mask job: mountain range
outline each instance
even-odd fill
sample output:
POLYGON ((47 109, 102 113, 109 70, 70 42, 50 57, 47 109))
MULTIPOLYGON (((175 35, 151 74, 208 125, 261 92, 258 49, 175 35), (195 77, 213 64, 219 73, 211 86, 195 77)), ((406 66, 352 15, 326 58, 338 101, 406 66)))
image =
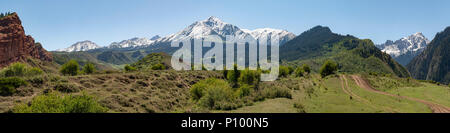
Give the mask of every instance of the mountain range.
POLYGON ((280 36, 280 43, 281 45, 294 38, 295 34, 292 33, 285 30, 274 29, 270 28, 264 28, 252 30, 245 29, 241 29, 234 25, 224 22, 216 17, 212 16, 205 20, 195 22, 184 29, 174 34, 169 35, 165 37, 155 36, 150 39, 146 38, 134 38, 117 42, 112 42, 109 46, 103 47, 96 47, 92 45, 87 45, 83 43, 76 43, 68 48, 56 50, 60 52, 64 52, 85 51, 95 49, 102 49, 106 50, 111 49, 138 49, 155 46, 161 46, 161 44, 168 45, 170 42, 188 37, 193 38, 201 38, 202 36, 213 35, 217 35, 223 38, 228 35, 233 36, 237 38, 243 38, 247 36, 251 36, 258 39, 264 36, 268 36, 272 37, 276 35, 280 36))
POLYGON ((380 45, 376 45, 378 48, 390 55, 397 61, 404 66, 405 66, 416 56, 422 52, 430 41, 421 33, 416 33, 407 37, 404 37, 398 40, 394 41, 388 40, 384 43, 380 45))

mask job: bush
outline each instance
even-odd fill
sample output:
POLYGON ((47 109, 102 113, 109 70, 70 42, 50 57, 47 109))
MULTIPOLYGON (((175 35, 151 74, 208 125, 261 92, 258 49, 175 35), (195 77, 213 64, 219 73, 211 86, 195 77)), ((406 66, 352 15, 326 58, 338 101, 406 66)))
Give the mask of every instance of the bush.
POLYGON ((327 60, 320 69, 319 72, 321 75, 321 77, 325 77, 332 74, 336 74, 335 73, 337 70, 337 64, 334 62, 330 60, 327 60))
POLYGON ((308 64, 304 64, 303 63, 302 68, 304 71, 304 72, 309 73, 311 73, 311 69, 309 65, 308 64))
POLYGON ((212 78, 208 78, 210 79, 203 80, 193 85, 190 90, 191 96, 192 99, 197 102, 200 106, 205 107, 211 109, 227 109, 231 108, 230 104, 235 98, 233 95, 233 91, 232 89, 226 81, 218 79, 212 78))
POLYGON ((279 77, 287 77, 288 76, 290 72, 289 73, 289 68, 285 66, 281 66, 280 64, 279 69, 279 77))
POLYGON ((74 92, 78 92, 79 91, 79 87, 75 85, 70 83, 59 82, 54 86, 55 90, 56 90, 60 92, 70 93, 74 92))
POLYGON ((243 98, 241 97, 249 96, 252 92, 254 87, 250 85, 244 84, 245 85, 241 85, 236 92, 236 94, 237 96, 243 98))
POLYGON ((296 77, 300 77, 304 76, 305 70, 301 67, 297 67, 295 71, 295 75, 296 77))
POLYGON ((107 112, 108 109, 101 106, 95 99, 95 98, 84 93, 81 95, 68 95, 64 96, 58 93, 53 92, 38 96, 37 96, 28 104, 20 104, 14 107, 12 111, 15 113, 102 113, 107 112))
POLYGON ((14 63, 4 69, 3 69, 1 73, 6 77, 11 77, 18 76, 16 77, 32 76, 39 75, 43 73, 41 69, 34 67, 30 67, 25 64, 17 62, 18 63, 14 63))
POLYGON ((16 88, 21 87, 19 86, 27 85, 27 82, 24 80, 20 78, 14 77, 8 77, 6 78, 0 78, 0 95, 5 96, 9 96, 15 93, 16 92, 16 88))
POLYGON ((138 70, 136 68, 131 66, 127 64, 127 66, 126 64, 124 68, 126 72, 130 72, 138 70))
POLYGON ((238 80, 240 76, 240 72, 237 68, 237 66, 238 65, 234 64, 233 69, 232 71, 228 71, 227 74, 227 78, 230 83, 231 83, 232 87, 237 87, 238 85, 238 80))
POLYGON ((75 60, 70 60, 70 61, 62 65, 61 70, 60 68, 60 72, 64 75, 67 75, 74 76, 78 74, 79 66, 78 62, 75 60))
POLYGON ((271 99, 276 98, 287 98, 291 99, 292 97, 292 95, 289 89, 280 87, 275 87, 273 88, 265 88, 261 93, 263 94, 261 94, 263 98, 267 98, 271 99))
POLYGON ((91 74, 95 72, 96 70, 94 64, 90 63, 86 63, 88 64, 85 64, 82 70, 84 74, 91 74))
POLYGON ((260 81, 260 72, 255 70, 251 70, 245 69, 247 70, 241 71, 240 77, 238 79, 239 83, 242 84, 253 85, 257 86, 260 81))
POLYGON ((151 67, 152 70, 165 70, 166 68, 164 65, 159 63, 160 64, 156 64, 151 67))
POLYGON ((294 72, 294 68, 291 66, 286 67, 288 68, 289 72, 289 74, 292 74, 294 72))

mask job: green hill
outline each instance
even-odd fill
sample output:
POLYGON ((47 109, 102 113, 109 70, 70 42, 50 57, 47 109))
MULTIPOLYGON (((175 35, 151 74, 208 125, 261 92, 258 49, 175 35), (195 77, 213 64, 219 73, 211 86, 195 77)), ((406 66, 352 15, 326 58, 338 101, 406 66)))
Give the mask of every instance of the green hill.
POLYGON ((388 55, 376 48, 372 41, 367 39, 363 40, 357 38, 349 35, 344 36, 330 32, 332 31, 327 27, 317 26, 303 33, 287 43, 280 48, 280 57, 283 64, 297 66, 305 63, 311 65, 313 69, 317 71, 320 66, 327 60, 335 60, 339 65, 339 71, 350 73, 362 73, 360 72, 369 73, 392 74, 401 77, 409 77, 409 74, 407 70, 388 55))
POLYGON ((417 79, 428 80, 432 80, 445 83, 450 83, 450 27, 447 27, 445 30, 437 34, 435 37, 423 52, 414 58, 407 66, 408 69, 411 73, 412 77, 417 79))
POLYGON ((152 67, 157 64, 161 64, 165 66, 166 70, 167 69, 171 67, 171 56, 165 53, 153 53, 148 55, 136 62, 130 65, 138 69, 144 70, 148 70, 152 67))

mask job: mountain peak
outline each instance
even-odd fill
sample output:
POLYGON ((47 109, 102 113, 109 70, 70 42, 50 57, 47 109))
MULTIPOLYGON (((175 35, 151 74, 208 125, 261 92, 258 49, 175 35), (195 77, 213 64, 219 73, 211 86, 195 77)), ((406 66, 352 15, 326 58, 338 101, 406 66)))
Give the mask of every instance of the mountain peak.
POLYGON ((309 30, 310 31, 320 31, 332 33, 331 29, 328 27, 319 25, 317 26, 316 26, 309 30))
POLYGON ((82 51, 86 51, 99 48, 101 47, 99 46, 95 43, 89 40, 84 40, 86 41, 80 41, 73 44, 69 47, 68 48, 60 49, 59 49, 55 51, 66 52, 71 52, 82 51))
POLYGON ((207 20, 204 21, 215 22, 222 22, 219 18, 214 16, 210 16, 207 20))
POLYGON ((149 39, 152 40, 156 40, 162 37, 158 36, 160 35, 156 35, 151 38, 149 39))
POLYGON ((390 55, 401 64, 404 65, 408 64, 411 59, 416 56, 420 53, 425 49, 429 42, 429 41, 422 33, 418 32, 406 37, 404 37, 394 42, 388 40, 386 43, 377 46, 381 51, 385 52, 390 55))

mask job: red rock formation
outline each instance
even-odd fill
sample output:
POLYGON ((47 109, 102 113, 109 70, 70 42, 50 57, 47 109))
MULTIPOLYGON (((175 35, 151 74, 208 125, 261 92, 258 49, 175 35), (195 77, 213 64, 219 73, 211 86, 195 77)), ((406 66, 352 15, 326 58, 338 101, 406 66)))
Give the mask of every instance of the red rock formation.
POLYGON ((2 18, 0 18, 0 67, 6 66, 14 62, 26 60, 24 59, 31 57, 39 59, 45 61, 52 61, 52 57, 51 53, 47 52, 39 43, 36 45, 34 39, 30 36, 26 36, 21 21, 16 13, 10 15, 2 18))

